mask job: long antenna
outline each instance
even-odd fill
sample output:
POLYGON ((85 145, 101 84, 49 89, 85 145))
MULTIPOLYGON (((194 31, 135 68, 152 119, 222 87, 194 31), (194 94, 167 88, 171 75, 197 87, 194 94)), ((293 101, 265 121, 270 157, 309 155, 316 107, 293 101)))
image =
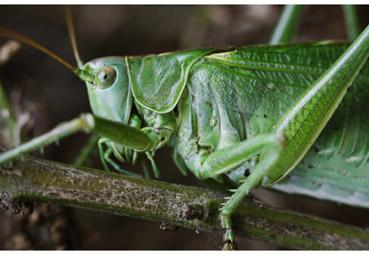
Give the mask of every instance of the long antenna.
POLYGON ((0 26, 0 37, 5 37, 7 38, 16 40, 33 48, 37 49, 56 60, 74 73, 75 73, 76 69, 76 67, 71 64, 50 50, 40 44, 25 36, 9 29, 0 26))
POLYGON ((75 58, 78 66, 79 67, 81 68, 83 66, 83 62, 81 61, 78 49, 76 40, 75 31, 73 23, 72 12, 71 14, 71 9, 69 6, 65 6, 65 17, 68 31, 70 40, 75 58))

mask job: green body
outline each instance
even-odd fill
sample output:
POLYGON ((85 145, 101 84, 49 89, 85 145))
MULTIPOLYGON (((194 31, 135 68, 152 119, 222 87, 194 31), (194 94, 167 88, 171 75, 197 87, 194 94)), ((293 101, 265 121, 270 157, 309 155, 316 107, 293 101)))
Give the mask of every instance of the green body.
MULTIPOLYGON (((181 167, 185 166, 199 178, 203 178, 200 171, 201 165, 211 153, 228 147, 261 134, 273 133, 289 110, 323 73, 343 52, 348 46, 343 44, 318 43, 287 46, 266 46, 246 47, 228 51, 216 52, 207 49, 194 51, 177 52, 140 57, 97 59, 97 63, 112 64, 121 69, 119 75, 123 74, 111 87, 102 89, 89 85, 89 93, 92 110, 97 116, 124 123, 130 123, 126 116, 138 116, 141 120, 141 128, 146 127, 154 128, 162 134, 157 140, 166 141, 156 144, 157 149, 168 142, 175 148, 177 162, 182 162, 181 167), (146 70, 145 64, 150 64, 150 69, 146 70), (142 77, 148 77, 147 82, 142 77), (138 86, 137 79, 141 82, 138 86)), ((288 179, 274 187, 289 192, 295 192, 318 196, 326 193, 324 198, 361 206, 369 206, 365 201, 369 196, 369 185, 365 180, 369 175, 369 137, 368 133, 369 127, 368 105, 369 95, 369 66, 365 65, 352 87, 323 133, 305 158, 290 175, 288 179)), ((284 160, 278 169, 270 172, 268 184, 273 183, 292 170, 297 162, 295 149, 284 160)), ((241 183, 245 176, 245 170, 252 172, 259 158, 256 157, 232 168, 226 175, 236 183, 241 183)), ((305 152, 296 151, 304 157, 305 152)))

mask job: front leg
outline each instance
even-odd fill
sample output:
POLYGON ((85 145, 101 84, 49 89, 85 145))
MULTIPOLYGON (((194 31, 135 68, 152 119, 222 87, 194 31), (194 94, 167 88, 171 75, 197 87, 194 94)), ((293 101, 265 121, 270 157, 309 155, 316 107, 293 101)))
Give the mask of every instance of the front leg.
POLYGON ((33 139, 23 144, 1 154, 0 155, 0 164, 8 162, 19 156, 29 152, 43 148, 43 147, 56 142, 64 138, 65 137, 80 131, 90 132, 92 128, 93 119, 92 115, 88 114, 84 114, 68 122, 60 124, 55 128, 49 132, 33 139))
POLYGON ((39 149, 50 144, 57 142, 65 137, 81 131, 89 133, 91 132, 102 137, 104 137, 114 142, 130 148, 137 151, 145 151, 150 150, 153 144, 152 140, 141 130, 130 126, 104 119, 95 116, 91 114, 82 114, 81 116, 70 121, 59 125, 50 131, 23 144, 1 154, 0 155, 0 165, 15 159, 17 157, 22 155, 39 149))

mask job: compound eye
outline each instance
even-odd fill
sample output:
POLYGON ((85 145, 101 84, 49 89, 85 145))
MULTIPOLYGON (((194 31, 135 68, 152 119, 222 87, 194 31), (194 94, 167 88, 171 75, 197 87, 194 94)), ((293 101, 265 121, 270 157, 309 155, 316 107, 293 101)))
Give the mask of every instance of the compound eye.
POLYGON ((116 77, 116 71, 113 67, 109 67, 105 66, 106 67, 102 67, 97 73, 95 79, 95 85, 100 88, 104 89, 108 88, 114 84, 116 77))

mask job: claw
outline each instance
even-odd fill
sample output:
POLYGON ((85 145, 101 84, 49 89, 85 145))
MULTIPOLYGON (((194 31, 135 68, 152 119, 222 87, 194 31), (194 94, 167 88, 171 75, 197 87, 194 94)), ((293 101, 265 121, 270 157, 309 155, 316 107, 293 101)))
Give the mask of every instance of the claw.
POLYGON ((238 248, 236 242, 230 240, 226 240, 222 249, 223 250, 238 250, 238 248))

